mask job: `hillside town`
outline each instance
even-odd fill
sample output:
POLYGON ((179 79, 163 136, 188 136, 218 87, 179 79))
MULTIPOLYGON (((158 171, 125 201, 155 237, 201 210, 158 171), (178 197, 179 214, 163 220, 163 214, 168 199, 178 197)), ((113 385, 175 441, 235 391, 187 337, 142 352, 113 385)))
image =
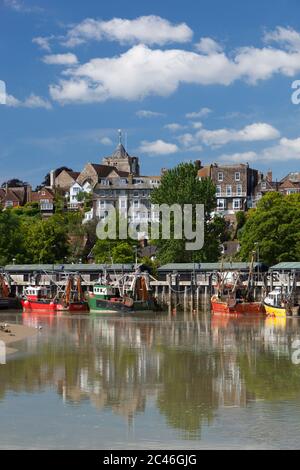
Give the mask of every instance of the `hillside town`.
MULTIPOLYGON (((139 157, 129 155, 122 142, 122 136, 119 132, 119 142, 112 154, 95 163, 87 163, 81 171, 74 171, 65 167, 58 170, 50 170, 48 184, 39 186, 35 191, 30 184, 17 180, 2 184, 0 191, 0 203, 3 209, 22 207, 29 203, 37 203, 43 217, 50 217, 55 211, 55 193, 60 194, 65 199, 64 207, 66 211, 84 211, 84 200, 89 196, 90 208, 84 214, 84 223, 94 219, 102 219, 107 215, 110 207, 115 207, 121 212, 132 208, 131 217, 137 221, 147 221, 151 216, 151 207, 150 198, 152 191, 160 185, 161 178, 168 170, 162 167, 160 175, 142 175, 139 157), (13 185, 15 181, 19 183, 15 186, 13 185)), ((246 212, 251 208, 255 208, 259 200, 267 193, 276 192, 285 195, 300 193, 300 172, 296 171, 283 176, 280 180, 274 180, 271 169, 265 175, 247 163, 226 164, 222 163, 215 163, 207 164, 197 159, 194 163, 198 170, 198 179, 210 178, 216 188, 216 203, 215 212, 223 217, 229 222, 234 224, 236 220, 236 212, 246 212)))

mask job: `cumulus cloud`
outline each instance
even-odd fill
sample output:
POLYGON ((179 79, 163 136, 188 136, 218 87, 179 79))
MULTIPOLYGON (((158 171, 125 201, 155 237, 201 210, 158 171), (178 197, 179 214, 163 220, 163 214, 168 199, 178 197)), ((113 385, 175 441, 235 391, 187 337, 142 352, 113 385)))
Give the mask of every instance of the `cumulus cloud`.
POLYGON ((253 151, 250 151, 246 152, 239 152, 232 154, 224 154, 219 157, 218 160, 229 163, 243 163, 252 162, 257 160, 257 153, 253 151))
POLYGON ((204 107, 203 108, 196 112, 191 112, 186 114, 186 118, 191 119, 203 118, 204 117, 210 114, 212 111, 210 108, 204 107))
POLYGON ((146 141, 142 141, 139 150, 142 153, 144 153, 151 156, 152 155, 156 156, 157 155, 166 155, 175 153, 179 151, 179 149, 177 145, 172 143, 169 143, 159 139, 160 140, 152 141, 153 142, 146 141))
POLYGON ((209 146, 217 146, 224 145, 231 142, 247 142, 264 141, 268 140, 277 139, 280 135, 279 131, 272 126, 266 123, 254 123, 247 126, 240 130, 230 129, 219 129, 213 130, 201 129, 196 133, 196 137, 205 144, 209 146))
POLYGON ((292 28, 286 28, 278 26, 275 30, 265 33, 264 38, 265 42, 270 43, 272 42, 277 43, 284 47, 288 50, 297 51, 300 49, 300 34, 292 28))
POLYGON ((73 27, 68 31, 67 36, 62 43, 70 48, 92 40, 102 41, 101 40, 117 41, 123 44, 130 44, 141 43, 151 45, 164 45, 171 42, 186 43, 192 39, 193 33, 191 29, 184 23, 174 25, 167 20, 155 15, 142 16, 132 20, 119 18, 114 18, 108 21, 98 20, 88 18, 73 27))
POLYGON ((30 109, 38 108, 51 109, 52 107, 51 103, 49 101, 34 94, 32 94, 23 101, 20 100, 16 98, 12 95, 7 95, 6 98, 6 104, 8 107, 19 108, 23 107, 24 108, 32 108, 30 109))
POLYGON ((39 36, 41 37, 36 37, 32 39, 32 41, 33 43, 38 45, 41 49, 46 51, 49 52, 51 51, 50 43, 54 36, 47 37, 43 37, 39 36))
POLYGON ((140 118, 149 118, 162 117, 166 115, 164 113, 156 112, 148 110, 140 110, 136 112, 136 115, 140 118))
POLYGON ((100 143, 103 145, 107 146, 111 146, 113 144, 112 140, 108 137, 104 137, 100 139, 100 143))
POLYGON ((208 55, 222 52, 223 48, 223 47, 214 40, 208 37, 204 37, 200 39, 200 40, 195 46, 196 49, 200 52, 208 55))
POLYGON ((64 54, 57 54, 47 55, 42 58, 43 62, 50 65, 65 65, 69 66, 71 65, 75 65, 79 62, 75 54, 71 53, 66 53, 64 54))
POLYGON ((263 149, 257 152, 251 151, 243 153, 237 153, 225 155, 221 155, 218 160, 229 162, 251 162, 258 161, 261 163, 279 162, 283 162, 291 160, 300 160, 300 137, 293 139, 289 139, 283 136, 278 143, 272 146, 263 149))
POLYGON ((183 124, 175 123, 171 123, 167 124, 163 127, 165 128, 172 132, 177 132, 177 131, 185 129, 188 126, 181 125, 183 124))
MULTIPOLYGON (((291 77, 300 72, 300 49, 297 45, 297 38, 293 37, 293 47, 286 48, 262 47, 244 47, 233 51, 227 55, 224 51, 204 52, 193 52, 181 49, 152 49, 144 44, 135 45, 125 52, 113 57, 95 58, 85 63, 63 71, 63 77, 55 84, 50 84, 50 92, 53 99, 63 104, 76 102, 81 103, 100 102, 110 99, 139 100, 151 95, 168 96, 175 92, 181 84, 212 85, 222 85, 227 86, 238 80, 242 80, 254 86, 258 81, 269 79, 276 74, 280 74, 291 77)), ((128 36, 124 35, 129 40, 137 39, 137 31, 143 31, 143 28, 128 28, 128 36)), ((150 36, 152 43, 160 43, 158 34, 154 28, 150 36)), ((264 39, 279 36, 278 30, 266 34, 264 39)), ((135 20, 120 20, 140 25, 141 18, 150 18, 142 17, 135 20)), ((193 113, 188 113, 190 119, 199 118, 200 111, 193 113)), ((90 31, 89 27, 90 23, 86 24, 82 31, 90 31)), ((114 32, 122 31, 116 28, 114 32)), ((144 39, 140 33, 140 40, 144 39)), ((147 42, 146 35, 143 42, 147 42)))

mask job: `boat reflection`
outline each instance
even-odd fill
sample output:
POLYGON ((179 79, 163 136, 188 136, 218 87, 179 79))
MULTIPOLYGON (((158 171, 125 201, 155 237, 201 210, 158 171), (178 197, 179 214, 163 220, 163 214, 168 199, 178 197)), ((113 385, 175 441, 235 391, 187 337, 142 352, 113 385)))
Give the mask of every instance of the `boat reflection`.
POLYGON ((202 426, 212 423, 218 409, 225 407, 246 407, 254 400, 283 400, 300 397, 300 369, 291 362, 291 344, 296 335, 300 335, 300 324, 292 319, 266 318, 226 318, 187 314, 174 317, 161 316, 136 318, 124 317, 78 318, 62 315, 23 315, 22 320, 28 326, 43 326, 43 333, 22 343, 22 354, 10 358, 6 367, 1 369, 0 396, 2 400, 8 392, 35 392, 54 387, 65 403, 74 406, 89 402, 98 412, 108 410, 123 417, 131 424, 136 414, 145 414, 148 404, 153 403, 169 427, 176 429, 183 438, 193 439, 200 438, 202 426))

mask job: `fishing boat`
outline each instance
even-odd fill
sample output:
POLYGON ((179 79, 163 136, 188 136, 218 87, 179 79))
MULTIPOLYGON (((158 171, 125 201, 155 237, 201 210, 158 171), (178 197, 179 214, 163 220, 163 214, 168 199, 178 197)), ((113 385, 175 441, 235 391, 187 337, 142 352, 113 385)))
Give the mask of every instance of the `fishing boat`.
POLYGON ((83 296, 80 279, 78 276, 77 281, 76 289, 73 291, 73 284, 74 278, 69 274, 65 288, 61 286, 58 286, 54 295, 53 290, 50 286, 30 286, 26 288, 23 298, 20 300, 24 311, 35 311, 58 312, 80 313, 84 313, 88 312, 88 305, 83 296))
POLYGON ((149 274, 137 271, 133 274, 127 274, 123 276, 117 281, 115 283, 111 283, 105 275, 106 282, 96 283, 93 287, 93 292, 88 294, 88 302, 91 314, 99 312, 106 313, 111 313, 118 312, 129 313, 135 311, 157 311, 158 307, 156 301, 152 295, 152 291, 150 285, 150 281, 149 274))
POLYGON ((211 300, 212 314, 243 315, 257 315, 264 314, 265 311, 263 303, 254 301, 253 290, 254 286, 253 277, 253 260, 252 258, 248 278, 244 278, 242 274, 238 272, 221 272, 217 274, 218 281, 216 285, 216 291, 211 300))
POLYGON ((12 295, 11 291, 10 284, 5 274, 0 274, 0 309, 3 310, 11 309, 15 309, 19 307, 19 303, 17 298, 16 297, 12 295))
POLYGON ((279 287, 277 287, 266 296, 264 300, 264 304, 265 310, 267 315, 273 317, 285 318, 285 317, 299 314, 299 306, 293 306, 291 302, 291 295, 286 295, 284 291, 279 287))

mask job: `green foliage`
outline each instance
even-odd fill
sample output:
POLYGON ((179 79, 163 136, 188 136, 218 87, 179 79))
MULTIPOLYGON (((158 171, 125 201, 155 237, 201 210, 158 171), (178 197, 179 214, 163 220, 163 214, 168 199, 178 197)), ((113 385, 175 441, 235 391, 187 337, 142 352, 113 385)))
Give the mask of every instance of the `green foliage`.
MULTIPOLYGON (((161 263, 176 262, 211 261, 217 261, 220 254, 220 245, 221 239, 224 235, 226 227, 225 221, 219 217, 214 219, 210 216, 216 205, 216 199, 215 195, 216 189, 210 178, 207 178, 200 181, 197 175, 198 170, 193 163, 182 163, 164 174, 160 186, 153 191, 151 198, 152 204, 166 204, 168 205, 179 204, 182 208, 184 204, 204 204, 205 216, 205 236, 204 247, 198 251, 188 251, 185 249, 186 239, 178 240, 173 239, 169 240, 159 240, 155 243, 158 247, 158 257, 161 263)), ((193 230, 196 225, 195 214, 193 214, 193 230)))
POLYGON ((29 202, 31 203, 27 203, 22 207, 16 207, 11 209, 12 213, 18 216, 25 217, 34 217, 41 218, 39 203, 37 202, 29 202))
POLYGON ((249 212, 248 220, 242 230, 240 238, 241 248, 240 255, 243 260, 248 260, 253 251, 259 251, 259 256, 261 260, 270 265, 285 261, 298 261, 300 257, 300 194, 295 194, 287 196, 278 193, 272 192, 263 197, 258 204, 257 209, 249 212))
POLYGON ((244 211, 239 211, 236 213, 237 229, 238 230, 239 230, 245 225, 246 221, 247 220, 246 215, 244 211))
POLYGON ((22 241, 21 221, 12 211, 8 210, 0 213, 0 265, 11 264, 14 257, 17 262, 22 262, 23 246, 22 247, 23 239, 22 241))
POLYGON ((48 219, 36 221, 35 223, 29 223, 23 224, 23 230, 24 234, 23 243, 24 250, 27 262, 36 263, 50 263, 63 262, 68 253, 69 248, 67 230, 64 220, 61 216, 54 216, 48 219))
POLYGON ((95 244, 93 251, 93 255, 95 259, 96 263, 103 264, 108 264, 112 262, 124 264, 129 263, 134 263, 135 259, 135 250, 133 244, 128 241, 112 240, 102 240, 98 239, 95 244))

